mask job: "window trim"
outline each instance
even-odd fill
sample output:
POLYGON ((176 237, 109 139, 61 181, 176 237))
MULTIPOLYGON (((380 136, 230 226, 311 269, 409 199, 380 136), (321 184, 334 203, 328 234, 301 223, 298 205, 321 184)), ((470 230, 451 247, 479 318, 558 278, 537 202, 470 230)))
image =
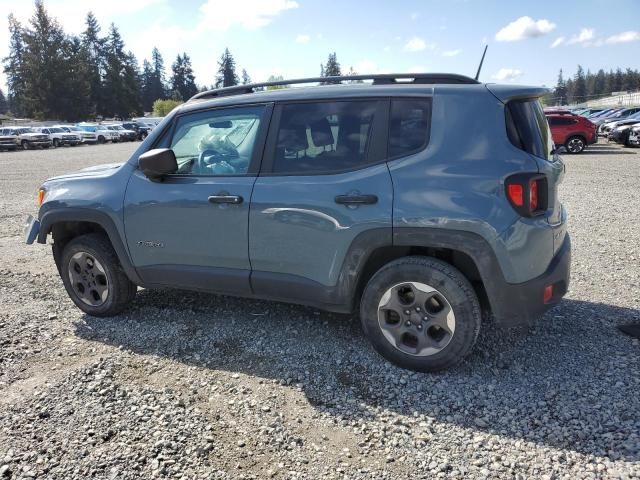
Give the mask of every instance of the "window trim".
POLYGON ((418 97, 414 96, 399 96, 390 98, 390 104, 388 114, 387 127, 387 134, 390 138, 389 132, 392 109, 393 100, 422 100, 427 101, 429 105, 427 134, 424 143, 419 147, 413 150, 399 154, 400 155, 390 156, 389 154, 390 142, 388 138, 386 151, 387 157, 387 161, 391 161, 402 158, 414 155, 426 149, 430 141, 432 123, 433 113, 433 96, 427 96, 418 97))
POLYGON ((318 176, 336 175, 361 170, 387 162, 386 154, 388 135, 389 97, 373 96, 375 97, 341 97, 284 101, 276 102, 263 155, 262 168, 258 174, 262 177, 285 177, 318 176), (318 172, 274 172, 273 168, 275 161, 275 153, 282 116, 283 108, 288 105, 307 104, 338 103, 341 102, 376 102, 376 107, 366 154, 366 162, 358 166, 349 168, 332 170, 325 170, 318 172))
POLYGON ((212 106, 204 109, 194 110, 186 112, 180 112, 175 115, 171 122, 154 143, 150 146, 149 150, 157 148, 170 148, 178 122, 181 118, 213 111, 242 109, 254 107, 265 107, 260 119, 261 123, 256 137, 251 159, 246 173, 220 175, 212 174, 182 173, 178 173, 170 174, 165 177, 165 181, 178 178, 200 178, 204 179, 213 178, 257 177, 261 167, 266 140, 273 114, 274 104, 272 101, 267 103, 255 103, 218 106, 212 106))

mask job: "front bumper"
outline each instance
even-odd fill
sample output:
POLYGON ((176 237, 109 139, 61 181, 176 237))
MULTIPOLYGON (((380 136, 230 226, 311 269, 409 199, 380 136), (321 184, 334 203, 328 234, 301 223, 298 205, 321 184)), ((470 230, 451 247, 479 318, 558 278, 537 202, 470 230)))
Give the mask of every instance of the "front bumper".
POLYGON ((30 146, 50 147, 52 144, 51 140, 39 141, 26 140, 27 144, 30 146))
POLYGON ((24 237, 26 244, 31 244, 35 241, 38 236, 40 229, 40 223, 37 219, 30 215, 26 219, 23 229, 24 237))
POLYGON ((570 237, 567 233, 562 245, 543 274, 529 281, 517 284, 503 284, 499 303, 494 306, 493 313, 497 323, 503 326, 513 326, 530 324, 551 307, 558 304, 566 293, 568 289, 570 279, 571 247, 570 237), (551 284, 553 289, 552 297, 545 303, 544 294, 545 288, 551 284))

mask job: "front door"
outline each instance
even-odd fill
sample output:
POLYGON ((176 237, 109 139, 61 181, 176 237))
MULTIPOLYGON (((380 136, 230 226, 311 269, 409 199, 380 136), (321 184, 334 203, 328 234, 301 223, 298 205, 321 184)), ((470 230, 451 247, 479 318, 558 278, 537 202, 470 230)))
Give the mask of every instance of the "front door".
POLYGON ((216 109, 180 115, 175 119, 170 139, 164 141, 175 153, 179 167, 178 172, 159 182, 150 181, 139 169, 133 173, 126 191, 124 215, 126 237, 132 260, 145 285, 159 285, 236 293, 250 293, 249 277, 248 232, 249 209, 252 192, 258 171, 271 105, 257 105, 241 107, 216 109))

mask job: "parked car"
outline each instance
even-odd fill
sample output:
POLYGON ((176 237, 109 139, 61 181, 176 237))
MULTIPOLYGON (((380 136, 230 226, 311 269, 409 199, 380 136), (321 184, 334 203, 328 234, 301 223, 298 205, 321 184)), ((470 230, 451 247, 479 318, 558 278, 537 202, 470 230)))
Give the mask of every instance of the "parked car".
POLYGON ((139 140, 144 140, 152 129, 152 127, 136 121, 132 121, 130 122, 126 122, 122 123, 122 127, 128 130, 132 130, 136 132, 137 138, 139 140))
POLYGON ((3 150, 15 151, 18 146, 18 137, 14 131, 8 128, 0 128, 0 151, 3 150))
POLYGON ((34 127, 33 130, 48 135, 54 147, 58 147, 64 145, 75 146, 81 143, 81 137, 74 133, 70 133, 66 132, 62 129, 57 127, 34 127))
POLYGON ((52 144, 51 140, 48 135, 37 131, 29 127, 6 127, 5 130, 10 131, 12 135, 16 135, 18 144, 25 150, 36 147, 45 148, 49 148, 52 144))
POLYGON ((103 124, 103 127, 113 131, 117 132, 119 136, 119 141, 135 141, 137 138, 137 132, 131 130, 125 129, 119 124, 103 124))
POLYGON ((640 126, 633 126, 630 130, 629 135, 627 141, 627 146, 638 147, 640 147, 640 126))
POLYGON ((102 144, 108 142, 119 142, 120 136, 118 132, 106 128, 100 125, 91 124, 85 123, 81 123, 76 125, 79 128, 85 131, 96 134, 97 139, 97 143, 102 144))
POLYGON ((552 135, 555 146, 563 146, 568 153, 573 154, 581 153, 588 145, 597 143, 598 138, 596 125, 584 117, 577 115, 569 115, 550 114, 546 115, 552 135))
MULTIPOLYGON (((615 111, 609 115, 604 117, 600 117, 594 121, 598 126, 602 126, 605 123, 612 121, 623 120, 636 112, 640 111, 640 107, 634 107, 630 108, 626 108, 619 110, 615 111)), ((600 127, 599 132, 598 130, 599 135, 606 135, 600 127)))
POLYGON ((81 143, 86 144, 94 144, 98 142, 98 138, 96 134, 92 132, 85 131, 78 127, 73 125, 57 125, 56 128, 59 128, 68 133, 72 133, 77 135, 81 138, 81 143))
POLYGON ((634 124, 640 122, 640 110, 635 113, 629 116, 625 119, 621 120, 613 120, 606 122, 601 125, 599 129, 599 133, 604 136, 610 137, 611 132, 619 126, 628 125, 634 124))
POLYGON ((587 108, 578 112, 574 112, 574 113, 588 118, 592 115, 596 114, 603 111, 605 109, 599 108, 587 108))
MULTIPOLYGON (((565 168, 555 149, 539 99, 548 93, 546 88, 483 84, 465 76, 444 74, 357 76, 375 83, 254 91, 274 83, 244 85, 200 93, 168 115, 128 160, 50 179, 41 186, 38 218, 29 218, 25 230, 26 243, 45 243, 52 234, 54 259, 71 300, 90 316, 112 316, 130 306, 139 286, 184 288, 298 303, 341 313, 359 312, 364 332, 380 355, 403 367, 423 371, 439 370, 456 364, 472 351, 485 312, 501 326, 530 322, 564 297, 569 283, 571 245, 558 190, 565 168), (465 115, 440 115, 449 110, 465 115)), ((286 80, 290 84, 322 82, 324 78, 286 80)))

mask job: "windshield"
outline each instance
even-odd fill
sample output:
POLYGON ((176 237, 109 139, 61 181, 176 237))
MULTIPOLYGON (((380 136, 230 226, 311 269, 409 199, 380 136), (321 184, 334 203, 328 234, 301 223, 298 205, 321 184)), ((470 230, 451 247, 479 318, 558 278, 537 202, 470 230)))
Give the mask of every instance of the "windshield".
POLYGON ((97 131, 97 127, 95 126, 86 125, 83 125, 79 126, 79 128, 85 131, 90 132, 95 132, 97 131))
POLYGON ((61 133, 65 132, 60 128, 57 128, 53 127, 55 128, 49 128, 50 132, 55 133, 61 133))
POLYGON ((21 134, 26 133, 38 133, 40 132, 36 132, 34 129, 30 128, 24 128, 20 130, 20 132, 21 134))

